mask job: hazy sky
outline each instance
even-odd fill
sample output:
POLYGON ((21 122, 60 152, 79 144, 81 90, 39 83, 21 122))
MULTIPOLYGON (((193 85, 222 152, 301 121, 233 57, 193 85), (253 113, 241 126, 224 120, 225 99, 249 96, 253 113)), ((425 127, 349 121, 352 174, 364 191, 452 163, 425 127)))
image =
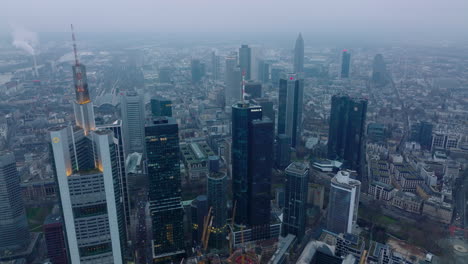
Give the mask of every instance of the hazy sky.
POLYGON ((11 31, 11 25, 19 25, 35 32, 62 32, 69 31, 69 24, 73 23, 79 32, 285 32, 349 32, 387 32, 413 34, 413 33, 440 34, 457 36, 468 35, 468 0, 74 0, 1 0, 0 17, 0 31, 11 31))

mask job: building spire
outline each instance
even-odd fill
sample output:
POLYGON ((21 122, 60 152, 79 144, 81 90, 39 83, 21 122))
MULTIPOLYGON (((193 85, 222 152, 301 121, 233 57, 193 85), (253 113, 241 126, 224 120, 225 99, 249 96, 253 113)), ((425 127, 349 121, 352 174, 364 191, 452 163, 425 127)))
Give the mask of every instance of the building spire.
POLYGON ((71 24, 72 37, 74 53, 75 63, 76 66, 80 65, 79 64, 78 54, 77 51, 76 40, 74 30, 73 24, 71 24))

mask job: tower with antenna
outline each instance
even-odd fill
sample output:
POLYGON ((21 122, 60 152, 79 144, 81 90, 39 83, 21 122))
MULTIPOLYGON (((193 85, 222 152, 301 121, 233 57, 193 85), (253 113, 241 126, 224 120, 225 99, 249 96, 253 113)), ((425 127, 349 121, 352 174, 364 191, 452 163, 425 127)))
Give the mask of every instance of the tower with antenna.
POLYGON ((80 127, 84 130, 86 136, 91 131, 96 129, 95 125, 93 105, 91 101, 88 88, 88 84, 86 72, 86 68, 83 64, 79 62, 78 54, 77 50, 75 34, 73 25, 71 25, 72 36, 74 57, 75 61, 73 67, 72 65, 74 82, 74 87, 76 98, 74 105, 74 111, 75 115, 76 125, 80 127))

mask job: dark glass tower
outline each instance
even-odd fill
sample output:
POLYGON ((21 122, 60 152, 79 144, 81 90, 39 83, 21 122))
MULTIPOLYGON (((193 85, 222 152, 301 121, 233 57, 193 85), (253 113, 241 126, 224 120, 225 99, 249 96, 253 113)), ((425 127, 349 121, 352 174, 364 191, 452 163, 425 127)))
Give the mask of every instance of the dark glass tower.
POLYGON ((172 101, 164 98, 159 97, 157 98, 152 98, 151 101, 151 112, 153 117, 159 117, 163 116, 172 117, 172 101))
POLYGON ((240 102, 232 106, 232 175, 233 201, 237 203, 237 208, 235 220, 236 224, 243 224, 249 226, 264 225, 269 223, 270 209, 270 204, 271 174, 273 158, 273 123, 267 118, 262 119, 262 110, 260 106, 251 105, 247 102, 240 102))
POLYGON ((356 98, 352 98, 347 95, 336 95, 332 97, 332 103, 330 119, 328 146, 328 155, 330 159, 343 160, 345 167, 347 167, 354 170, 361 171, 360 167, 363 163, 362 159, 364 158, 364 142, 365 124, 368 101, 366 99, 356 98))
POLYGON ((373 64, 373 68, 372 77, 371 79, 375 86, 384 86, 389 83, 390 79, 389 73, 387 71, 385 62, 382 54, 377 54, 374 58, 373 64))
POLYGON ((250 80, 251 78, 251 48, 247 45, 243 44, 239 50, 239 64, 241 71, 241 73, 245 73, 245 78, 246 80, 250 80))
POLYGON ((145 127, 145 137, 147 156, 147 160, 149 183, 149 198, 153 232, 152 239, 152 246, 153 258, 155 262, 164 261, 170 261, 178 258, 185 253, 184 240, 184 233, 183 218, 184 214, 181 202, 180 153, 179 147, 178 126, 174 119, 170 118, 159 118, 153 120, 152 123, 145 127))
POLYGON ((216 171, 211 171, 207 179, 207 189, 208 203, 211 208, 212 206, 213 217, 214 215, 213 222, 209 244, 210 248, 222 249, 225 246, 227 229, 227 178, 226 173, 216 171))
POLYGON ((299 78, 297 74, 288 74, 280 79, 279 91, 278 114, 278 134, 286 134, 291 140, 291 147, 294 148, 300 143, 300 139, 302 128, 303 94, 303 80, 299 78))
POLYGON ((341 74, 341 78, 349 78, 350 64, 350 60, 351 54, 345 49, 344 51, 343 49, 342 57, 341 74))
POLYGON ((262 97, 262 84, 257 82, 254 82, 250 81, 245 84, 245 89, 246 97, 250 99, 254 99, 262 97))
POLYGON ((287 167, 290 163, 291 151, 291 138, 284 134, 280 134, 276 137, 275 162, 275 166, 279 169, 283 169, 287 167))
POLYGON ((294 51, 294 71, 295 73, 299 73, 304 72, 304 41, 302 37, 301 32, 296 40, 294 51))
POLYGON ((202 245, 201 241, 203 232, 204 224, 204 220, 207 215, 208 211, 208 201, 206 195, 199 195, 192 201, 191 208, 192 235, 192 246, 195 248, 202 245))
POLYGON ((306 210, 308 187, 308 178, 309 168, 304 163, 294 162, 287 167, 285 171, 286 175, 285 192, 285 205, 284 209, 282 235, 292 234, 296 236, 300 242, 305 233, 306 219, 306 210))
POLYGON ((204 64, 199 61, 201 60, 197 59, 192 59, 191 64, 191 71, 192 83, 194 84, 200 82, 205 73, 204 64))
POLYGON ((13 152, 0 152, 0 236, 0 257, 2 257, 4 251, 12 251, 24 249, 28 245, 30 235, 20 188, 20 178, 17 171, 15 158, 13 152))
POLYGON ((43 227, 44 233, 44 237, 47 247, 47 256, 52 263, 56 263, 67 264, 68 262, 65 239, 64 238, 64 224, 61 215, 57 213, 53 213, 48 216, 45 221, 43 227))

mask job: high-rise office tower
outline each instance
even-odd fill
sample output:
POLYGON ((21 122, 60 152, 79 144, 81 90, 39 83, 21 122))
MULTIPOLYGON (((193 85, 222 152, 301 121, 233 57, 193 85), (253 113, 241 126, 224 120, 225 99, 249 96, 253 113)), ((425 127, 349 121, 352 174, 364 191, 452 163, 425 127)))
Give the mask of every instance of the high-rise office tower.
POLYGON ((306 164, 298 162, 293 162, 285 170, 286 177, 285 188, 285 206, 283 212, 283 222, 282 235, 292 234, 296 236, 300 242, 305 234, 306 218, 306 210, 308 190, 308 183, 309 169, 306 164))
POLYGON ((94 130, 95 128, 94 111, 89 92, 88 85, 86 70, 85 66, 79 62, 75 39, 75 33, 74 35, 73 24, 72 26, 72 35, 74 51, 75 61, 75 65, 72 66, 73 72, 74 84, 76 99, 74 103, 74 110, 76 125, 84 129, 85 135, 88 135, 90 131, 94 130))
POLYGON ((173 118, 162 117, 153 119, 152 122, 145 127, 145 133, 147 160, 149 183, 149 198, 152 228, 152 250, 154 262, 167 261, 172 261, 179 258, 185 253, 184 236, 184 225, 183 221, 184 213, 181 201, 180 151, 179 144, 178 126, 173 118))
POLYGON ((340 171, 332 178, 329 198, 329 202, 327 210, 327 229, 330 231, 338 234, 343 233, 352 233, 352 232, 357 220, 359 203, 360 188, 361 184, 358 180, 351 179, 349 171, 340 171))
POLYGON ((125 219, 118 164, 118 144, 114 143, 113 131, 107 130, 92 131, 86 138, 83 129, 74 127, 57 127, 50 129, 51 147, 53 154, 53 160, 59 191, 60 202, 64 219, 68 252, 72 263, 123 263, 126 245, 125 219))
POLYGON ((237 65, 237 57, 233 56, 228 56, 230 57, 226 57, 225 80, 225 94, 226 106, 231 106, 235 102, 241 99, 241 88, 242 76, 240 68, 237 65))
POLYGON ((341 74, 341 78, 349 78, 350 64, 351 54, 346 50, 347 49, 343 50, 342 57, 341 74))
POLYGON ((191 62, 191 70, 192 84, 195 84, 200 82, 205 73, 205 71, 204 64, 198 59, 192 59, 191 62))
POLYGON ((212 75, 214 80, 219 80, 220 78, 220 56, 215 53, 217 52, 213 51, 211 54, 211 65, 212 75))
POLYGON ((280 66, 272 66, 271 69, 271 82, 274 88, 275 87, 279 87, 279 82, 281 78, 287 71, 286 69, 280 66))
POLYGON ((286 134, 291 140, 291 147, 294 148, 300 143, 302 128, 303 97, 303 87, 304 89, 303 79, 299 78, 298 74, 287 74, 280 79, 279 91, 278 114, 278 134, 286 134))
POLYGON ((134 152, 143 153, 145 148, 144 141, 144 136, 145 112, 143 98, 135 92, 130 91, 125 94, 121 95, 121 102, 120 102, 122 122, 123 122, 124 142, 126 144, 125 149, 127 151, 126 156, 134 152))
POLYGON ((43 225, 44 237, 47 248, 47 256, 52 263, 68 264, 68 259, 65 240, 64 235, 65 237, 63 218, 58 212, 54 212, 47 217, 43 225))
POLYGON ((275 115, 276 117, 275 112, 273 106, 273 101, 265 97, 261 97, 263 98, 257 98, 251 101, 253 102, 253 103, 261 106, 262 110, 262 116, 264 117, 268 117, 275 125, 275 119, 276 121, 275 115))
POLYGON ((347 95, 333 95, 332 100, 329 131, 328 144, 328 157, 331 159, 344 161, 344 166, 354 170, 361 171, 360 167, 363 163, 365 142, 364 144, 365 123, 367 108, 367 100, 359 98, 352 98, 347 95))
POLYGON ((4 251, 10 251, 10 252, 23 249, 28 246, 29 242, 30 234, 20 187, 20 181, 21 181, 16 168, 16 161, 13 153, 11 152, 2 151, 0 154, 0 232, 0 257, 3 257, 4 251))
MULTIPOLYGON (((125 147, 125 139, 123 133, 123 126, 121 120, 117 120, 111 124, 97 126, 99 130, 106 129, 112 131, 115 139, 118 146, 118 151, 116 152, 117 158, 117 164, 120 177, 120 186, 123 199, 124 212, 127 231, 130 226, 130 213, 131 209, 130 204, 128 176, 125 164, 126 164, 126 158, 125 153, 127 153, 125 147)), ((129 236, 129 233, 126 234, 129 236)))
POLYGON ((245 73, 245 77, 246 81, 251 79, 251 75, 252 69, 251 70, 252 58, 252 52, 251 48, 247 45, 243 44, 239 50, 239 64, 241 72, 241 73, 245 73))
POLYGON ((385 62, 382 54, 377 54, 374 58, 373 64, 373 68, 372 77, 371 79, 375 85, 380 86, 384 86, 389 83, 390 79, 389 73, 387 71, 385 62))
POLYGON ((151 106, 151 112, 153 117, 161 117, 163 116, 172 117, 172 102, 171 100, 160 97, 154 97, 156 98, 152 98, 150 102, 151 106))
POLYGON ((263 83, 268 83, 270 79, 270 65, 267 61, 263 60, 259 60, 258 65, 258 80, 262 82, 263 83))
POLYGON ((245 91, 246 98, 250 99, 254 99, 262 97, 262 83, 250 81, 245 83, 245 91))
POLYGON ((233 200, 237 205, 235 220, 236 224, 243 224, 249 226, 264 226, 269 224, 270 216, 270 203, 271 173, 273 161, 273 122, 267 118, 262 118, 262 107, 249 104, 249 102, 239 102, 232 106, 232 182, 233 200))
POLYGON ((301 32, 295 42, 294 55, 294 72, 296 73, 300 73, 304 72, 304 41, 302 37, 301 32))
POLYGON ((202 245, 202 240, 201 242, 203 232, 204 224, 204 220, 208 213, 208 201, 206 195, 199 195, 192 201, 191 208, 192 235, 192 246, 195 248, 202 245))
POLYGON ((217 160, 210 159, 210 171, 209 175, 207 179, 207 190, 208 204, 212 209, 213 221, 209 243, 210 248, 222 249, 226 245, 227 221, 227 177, 226 173, 218 171, 219 165, 219 156, 217 160))

